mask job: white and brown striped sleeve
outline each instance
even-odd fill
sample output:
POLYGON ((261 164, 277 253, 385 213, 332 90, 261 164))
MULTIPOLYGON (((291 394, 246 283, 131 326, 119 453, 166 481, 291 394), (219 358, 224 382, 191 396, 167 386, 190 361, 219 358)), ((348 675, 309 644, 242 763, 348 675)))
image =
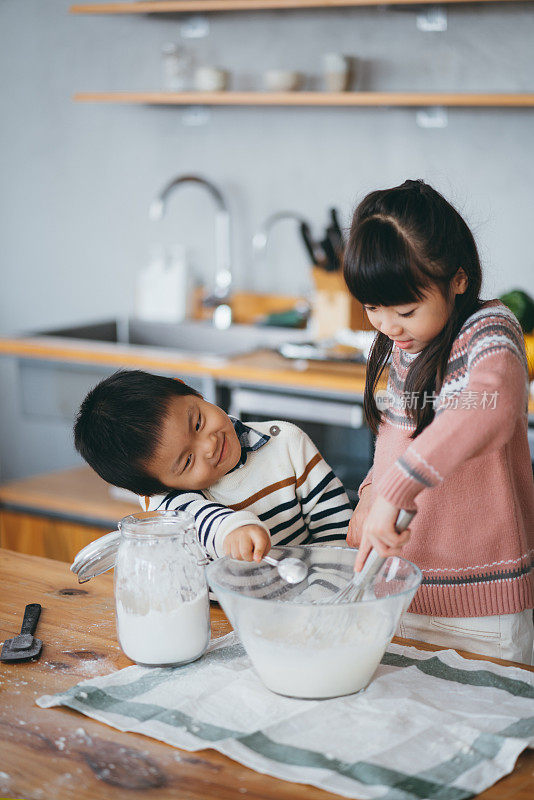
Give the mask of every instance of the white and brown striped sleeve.
POLYGON ((173 490, 164 495, 159 495, 147 498, 149 502, 146 510, 175 510, 186 511, 194 518, 198 536, 200 542, 213 558, 224 556, 224 540, 229 533, 238 528, 247 525, 258 525, 268 532, 268 528, 255 514, 248 510, 235 511, 226 506, 209 499, 202 491, 191 491, 173 490))
POLYGON ((330 467, 325 461, 310 438, 299 428, 293 426, 294 432, 291 453, 297 478, 296 483, 296 494, 301 506, 303 518, 308 530, 310 543, 345 544, 348 526, 352 511, 345 489, 330 467))

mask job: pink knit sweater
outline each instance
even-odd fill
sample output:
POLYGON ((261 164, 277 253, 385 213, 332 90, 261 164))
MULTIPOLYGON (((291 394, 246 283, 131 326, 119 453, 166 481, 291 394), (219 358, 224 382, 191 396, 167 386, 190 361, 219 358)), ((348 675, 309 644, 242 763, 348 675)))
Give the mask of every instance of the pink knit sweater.
POLYGON ((381 495, 399 508, 418 509, 411 526, 412 537, 402 554, 421 568, 424 578, 409 611, 434 616, 469 617, 518 612, 533 607, 534 485, 527 436, 528 377, 523 335, 515 316, 499 301, 489 301, 466 321, 453 344, 442 389, 435 401, 435 420, 413 441, 409 437, 414 428, 405 411, 410 398, 403 389, 408 369, 415 356, 394 347, 388 382, 389 407, 384 411, 377 439, 373 467, 359 489, 370 483, 373 496, 381 495))

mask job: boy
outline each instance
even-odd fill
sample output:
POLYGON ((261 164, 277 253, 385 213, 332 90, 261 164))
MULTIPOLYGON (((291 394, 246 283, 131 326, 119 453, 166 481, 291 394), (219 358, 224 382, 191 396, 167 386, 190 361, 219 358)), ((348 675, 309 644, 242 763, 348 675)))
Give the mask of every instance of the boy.
POLYGON ((249 427, 202 398, 195 390, 180 381, 139 371, 119 371, 93 388, 82 403, 74 428, 75 448, 97 473, 107 482, 138 493, 144 510, 173 509, 188 511, 195 518, 199 539, 212 558, 227 554, 237 559, 260 561, 273 545, 313 543, 345 544, 351 509, 345 490, 304 432, 288 422, 261 422, 249 427))

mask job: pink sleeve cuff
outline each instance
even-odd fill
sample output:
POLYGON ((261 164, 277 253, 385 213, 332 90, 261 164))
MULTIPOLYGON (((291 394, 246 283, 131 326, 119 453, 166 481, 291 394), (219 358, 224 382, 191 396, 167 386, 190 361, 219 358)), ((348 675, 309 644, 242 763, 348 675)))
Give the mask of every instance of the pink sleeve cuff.
POLYGON ((426 486, 414 478, 404 471, 404 470, 397 460, 386 472, 375 488, 375 494, 383 497, 399 509, 416 510, 415 498, 426 486))

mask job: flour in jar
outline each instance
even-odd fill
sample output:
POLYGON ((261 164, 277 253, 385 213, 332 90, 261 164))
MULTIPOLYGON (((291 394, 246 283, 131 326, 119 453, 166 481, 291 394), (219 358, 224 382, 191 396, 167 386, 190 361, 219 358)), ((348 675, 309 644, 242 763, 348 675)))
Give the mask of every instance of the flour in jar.
POLYGON ((243 643, 261 680, 270 690, 283 695, 310 699, 329 698, 353 693, 365 688, 370 681, 392 637, 393 632, 390 619, 378 612, 365 615, 365 619, 357 620, 352 619, 349 625, 339 625, 339 636, 334 628, 328 629, 311 621, 297 626, 282 619, 276 629, 249 629, 243 639, 243 643))
POLYGON ((117 630, 120 645, 127 656, 138 664, 150 666, 164 666, 182 664, 199 658, 206 651, 210 635, 209 604, 206 579, 203 567, 199 562, 198 542, 191 517, 174 519, 173 512, 167 512, 170 516, 167 521, 158 518, 139 521, 131 526, 131 531, 123 530, 115 567, 115 595, 117 630), (144 531, 143 525, 149 526, 148 532, 144 531))
POLYGON ((142 665, 174 665, 194 660, 203 654, 209 642, 210 635, 209 604, 206 591, 190 601, 186 601, 176 604, 173 609, 159 610, 150 609, 144 614, 135 613, 118 601, 116 608, 118 638, 124 653, 135 662, 142 665))

